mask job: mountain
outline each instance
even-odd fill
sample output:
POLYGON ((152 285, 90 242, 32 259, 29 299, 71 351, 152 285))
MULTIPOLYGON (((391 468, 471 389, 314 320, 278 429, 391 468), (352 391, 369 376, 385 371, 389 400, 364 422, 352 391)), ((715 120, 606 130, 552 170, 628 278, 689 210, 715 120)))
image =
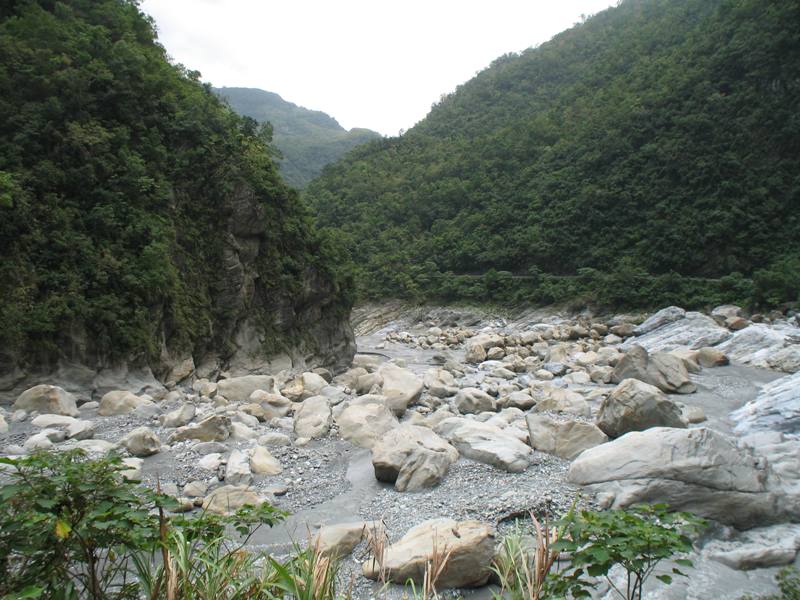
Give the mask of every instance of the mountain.
POLYGON ((292 186, 303 189, 326 165, 337 160, 356 146, 381 137, 379 133, 366 129, 353 128, 348 132, 333 118, 323 112, 306 109, 284 100, 277 94, 259 89, 247 88, 223 87, 214 90, 218 95, 226 100, 237 113, 254 119, 261 123, 271 123, 273 130, 274 143, 282 156, 279 162, 282 176, 292 186))
POLYGON ((512 302, 547 302, 568 300, 618 307, 677 303, 694 306, 732 301, 758 305, 797 301, 800 278, 800 34, 800 3, 777 0, 624 0, 536 48, 503 57, 440 102, 422 122, 401 137, 371 142, 326 168, 305 193, 318 214, 318 223, 333 230, 350 251, 361 297, 401 297, 512 302))
POLYGON ((0 116, 0 320, 0 391, 9 391, 29 381, 39 383, 65 377, 88 384, 134 373, 167 381, 176 368, 192 362, 209 374, 221 369, 249 372, 265 367, 267 361, 348 364, 355 347, 347 319, 351 302, 349 281, 341 275, 328 240, 316 233, 307 209, 279 176, 267 143, 269 132, 233 112, 197 79, 199 74, 170 64, 156 38, 152 22, 139 11, 136 0, 6 1, 0 9, 0 116))

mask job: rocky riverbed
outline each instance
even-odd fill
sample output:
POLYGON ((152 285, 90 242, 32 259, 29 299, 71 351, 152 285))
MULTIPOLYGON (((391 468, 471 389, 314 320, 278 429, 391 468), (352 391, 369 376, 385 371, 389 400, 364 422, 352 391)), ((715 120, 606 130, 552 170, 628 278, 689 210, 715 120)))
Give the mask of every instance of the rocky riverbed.
POLYGON ((620 507, 636 502, 661 502, 711 518, 715 524, 696 549, 691 577, 666 587, 652 580, 647 598, 731 598, 774 590, 773 578, 779 566, 798 562, 800 510, 800 329, 795 315, 747 315, 735 306, 718 307, 709 315, 669 307, 652 315, 597 316, 544 310, 499 314, 476 310, 392 305, 361 307, 353 315, 359 352, 349 370, 335 374, 324 369, 199 379, 192 371, 170 389, 116 390, 95 398, 72 394, 45 381, 0 410, 0 452, 18 456, 39 448, 82 448, 97 455, 117 448, 128 456, 131 476, 181 497, 185 510, 227 510, 242 502, 267 501, 292 513, 285 523, 254 536, 253 546, 282 556, 317 535, 322 545, 341 556, 341 588, 358 598, 400 594, 399 585, 384 589, 361 574, 367 554, 364 532, 379 536, 389 548, 385 558, 389 577, 402 581, 417 567, 407 560, 435 536, 464 557, 446 578, 459 594, 486 595, 486 588, 459 590, 486 582, 491 552, 503 533, 529 513, 559 515, 577 499, 587 506, 620 507))

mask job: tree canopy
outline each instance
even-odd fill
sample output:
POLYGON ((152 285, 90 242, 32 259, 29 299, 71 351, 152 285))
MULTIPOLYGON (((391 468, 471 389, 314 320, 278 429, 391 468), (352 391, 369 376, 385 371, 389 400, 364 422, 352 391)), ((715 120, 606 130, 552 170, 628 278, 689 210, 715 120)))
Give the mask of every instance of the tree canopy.
POLYGON ((770 304, 797 300, 800 277, 800 34, 800 4, 778 0, 624 0, 536 48, 503 57, 433 107, 428 117, 401 137, 370 142, 329 167, 306 190, 321 225, 335 232, 352 254, 361 296, 546 302, 574 298, 617 306, 649 306, 671 302, 693 305, 729 301, 770 304))

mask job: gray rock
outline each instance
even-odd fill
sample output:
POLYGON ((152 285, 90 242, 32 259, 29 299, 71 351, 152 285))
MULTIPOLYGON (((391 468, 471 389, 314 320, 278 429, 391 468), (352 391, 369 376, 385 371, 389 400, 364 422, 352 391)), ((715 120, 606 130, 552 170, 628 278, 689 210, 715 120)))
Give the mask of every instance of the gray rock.
POLYGON ((59 387, 51 385, 37 385, 21 393, 17 398, 14 404, 14 408, 25 410, 29 412, 35 411, 41 413, 53 414, 71 416, 78 416, 79 412, 77 408, 75 397, 65 390, 59 387))
POLYGON ((788 375, 767 384, 761 390, 756 398, 750 401, 741 408, 731 414, 731 418, 737 422, 735 433, 742 435, 746 435, 761 431, 778 431, 800 436, 800 372, 792 375, 788 375))
POLYGON ((101 416, 113 416, 131 413, 141 405, 149 401, 138 397, 132 393, 124 390, 114 390, 108 392, 101 398, 99 408, 97 414, 101 416))
POLYGON ((633 335, 640 336, 660 328, 666 325, 682 319, 686 316, 686 311, 680 307, 670 306, 659 311, 652 315, 642 323, 634 329, 633 335))
POLYGON ((372 448, 372 461, 376 478, 380 481, 393 483, 398 491, 412 491, 435 486, 442 480, 451 464, 458 459, 458 452, 442 438, 429 429, 412 425, 403 425, 386 433, 372 448))
POLYGON ((492 565, 495 554, 496 532, 492 525, 475 521, 457 522, 451 519, 438 519, 424 522, 411 529, 398 541, 387 548, 381 566, 375 561, 369 560, 363 564, 363 575, 375 581, 383 571, 388 581, 404 584, 409 580, 421 585, 428 564, 432 559, 435 550, 448 549, 449 557, 437 581, 438 589, 479 587, 486 584, 492 573, 492 565))
POLYGON ((380 521, 370 522, 361 521, 350 523, 343 523, 321 527, 310 543, 310 547, 318 550, 321 556, 330 558, 334 560, 340 559, 352 553, 356 546, 370 535, 384 535, 383 526, 380 521))
POLYGON ((382 393, 387 399, 387 406, 396 416, 402 416, 408 406, 419 399, 423 389, 423 382, 411 371, 391 363, 385 363, 378 371, 383 380, 382 393))
POLYGON ((463 418, 449 418, 443 420, 435 427, 435 431, 450 442, 465 457, 497 467, 510 472, 521 472, 527 469, 530 463, 532 451, 530 447, 511 434, 495 426, 463 418))
POLYGON ((130 432, 120 440, 120 444, 128 450, 134 457, 145 457, 150 456, 159 452, 161 448, 161 442, 157 435, 148 427, 138 427, 130 432))
POLYGON ((597 426, 610 437, 618 437, 631 431, 640 431, 653 427, 685 427, 680 408, 668 398, 656 387, 635 379, 625 379, 601 402, 597 418, 597 426))
POLYGON ((473 414, 488 411, 496 411, 495 401, 490 395, 477 388, 463 388, 455 395, 454 403, 459 412, 463 414, 473 414))
POLYGON ((181 441, 188 440, 197 440, 203 442, 219 442, 227 440, 231 436, 232 426, 230 418, 220 415, 212 415, 198 423, 178 428, 169 438, 169 444, 181 441))
POLYGON ((570 466, 568 480, 602 494, 605 504, 618 509, 638 503, 666 503, 674 510, 685 510, 740 528, 747 528, 762 524, 800 518, 800 498, 784 493, 769 468, 748 449, 737 446, 734 440, 707 428, 688 429, 652 428, 642 432, 631 432, 613 441, 584 451, 570 466))
POLYGON ((561 421, 546 415, 536 414, 529 414, 526 418, 531 446, 536 450, 557 456, 570 461, 587 449, 608 442, 608 437, 599 428, 590 423, 569 420, 561 421))
POLYGON ((216 514, 231 514, 246 505, 259 506, 265 502, 252 490, 243 486, 239 486, 225 485, 214 490, 206 497, 203 505, 203 509, 216 514))
POLYGON ((360 405, 351 405, 344 409, 335 419, 340 434, 342 438, 358 446, 366 448, 371 448, 389 431, 399 425, 396 418, 383 403, 371 403, 360 405))
POLYGON ((251 470, 249 457, 243 452, 239 450, 233 450, 228 457, 225 472, 225 481, 227 485, 240 486, 246 486, 251 484, 253 479, 251 470))
POLYGON ((669 351, 680 348, 687 348, 696 349, 708 346, 714 346, 731 337, 731 333, 726 327, 721 327, 712 319, 698 312, 687 312, 684 318, 670 322, 637 337, 628 339, 619 347, 623 350, 627 350, 633 345, 639 345, 651 352, 660 351, 669 351))
POLYGON ((263 390, 267 392, 275 393, 275 381, 272 376, 262 375, 245 375, 247 376, 235 377, 221 380, 217 382, 217 393, 223 396, 231 402, 247 402, 254 391, 259 390, 263 390))
POLYGON ((626 379, 635 379, 655 386, 668 393, 678 393, 683 394, 696 392, 696 385, 690 381, 687 371, 680 358, 664 352, 656 352, 650 355, 643 347, 634 345, 627 352, 617 365, 612 374, 612 381, 618 383, 626 379))
POLYGON ((193 404, 185 403, 176 409, 164 415, 160 419, 162 427, 173 428, 180 427, 186 425, 192 421, 196 413, 196 409, 193 404))
POLYGON ((327 398, 323 396, 314 396, 305 400, 296 411, 294 417, 294 431, 297 436, 312 439, 322 437, 329 432, 332 421, 332 413, 330 404, 327 398))
POLYGON ((572 414, 578 416, 587 417, 591 417, 591 408, 584 398, 576 392, 570 390, 558 388, 554 388, 548 391, 548 395, 537 402, 533 409, 536 412, 548 412, 572 414))

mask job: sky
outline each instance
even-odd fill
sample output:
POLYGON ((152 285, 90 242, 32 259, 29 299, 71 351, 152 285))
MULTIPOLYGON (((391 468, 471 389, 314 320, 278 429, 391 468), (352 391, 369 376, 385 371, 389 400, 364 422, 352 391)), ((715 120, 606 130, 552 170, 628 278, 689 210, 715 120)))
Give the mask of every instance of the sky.
POLYGON ((617 3, 611 0, 166 0, 143 0, 140 8, 155 19, 160 40, 173 60, 202 73, 202 79, 217 87, 253 87, 275 92, 292 103, 331 114, 344 128, 363 127, 394 136, 421 120, 442 95, 453 91, 501 55, 539 45, 586 17, 617 3))

